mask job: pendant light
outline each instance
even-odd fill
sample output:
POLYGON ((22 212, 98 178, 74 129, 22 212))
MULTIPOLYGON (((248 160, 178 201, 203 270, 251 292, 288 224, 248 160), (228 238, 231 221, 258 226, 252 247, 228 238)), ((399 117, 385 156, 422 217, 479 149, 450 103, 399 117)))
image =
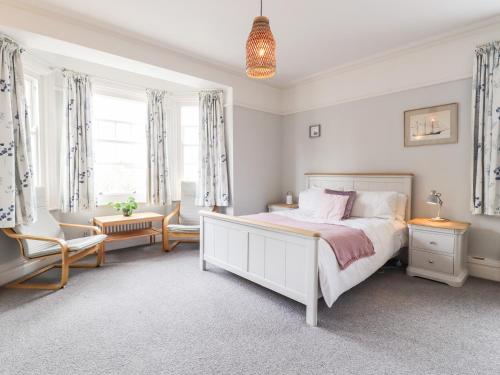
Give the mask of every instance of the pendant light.
POLYGON ((260 16, 254 18, 252 29, 248 38, 246 45, 246 73, 248 77, 258 79, 265 79, 273 77, 276 72, 276 45, 270 26, 268 17, 262 16, 262 0, 261 1, 260 16))

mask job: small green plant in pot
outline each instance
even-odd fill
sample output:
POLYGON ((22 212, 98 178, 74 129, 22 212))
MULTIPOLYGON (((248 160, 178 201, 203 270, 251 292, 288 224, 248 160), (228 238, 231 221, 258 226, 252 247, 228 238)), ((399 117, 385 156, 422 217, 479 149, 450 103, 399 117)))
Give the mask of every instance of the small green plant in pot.
POLYGON ((113 202, 108 203, 108 206, 115 208, 118 211, 122 211, 123 215, 128 217, 132 215, 134 210, 138 209, 138 205, 134 197, 129 197, 126 201, 113 203, 113 202))

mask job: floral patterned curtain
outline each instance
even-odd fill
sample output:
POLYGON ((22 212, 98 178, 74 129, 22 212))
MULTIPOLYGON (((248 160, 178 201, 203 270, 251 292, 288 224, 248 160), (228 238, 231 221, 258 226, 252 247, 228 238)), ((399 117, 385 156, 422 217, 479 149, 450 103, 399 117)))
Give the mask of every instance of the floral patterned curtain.
POLYGON ((23 66, 21 60, 21 49, 17 44, 7 38, 0 36, 0 228, 6 228, 29 224, 36 220, 36 195, 31 153, 31 148, 28 115, 25 94, 23 66))
POLYGON ((166 91, 147 89, 148 105, 147 143, 148 161, 148 188, 147 199, 149 204, 160 205, 170 205, 171 201, 171 192, 169 172, 168 168, 167 113, 168 100, 166 91))
POLYGON ((65 110, 62 133, 62 143, 61 158, 62 162, 61 175, 61 188, 62 198, 61 207, 63 212, 77 212, 94 208, 96 204, 94 193, 93 159, 92 138, 92 90, 90 78, 86 75, 66 70, 62 72, 64 77, 63 102, 65 110))
POLYGON ((496 215, 500 216, 500 84, 500 40, 478 47, 475 52, 474 68, 473 72, 472 117, 474 147, 473 170, 473 191, 472 213, 477 214, 496 215))
POLYGON ((200 117, 200 165, 199 178, 197 186, 196 205, 205 207, 214 206, 225 207, 229 205, 229 193, 227 163, 227 157, 225 149, 225 133, 224 110, 222 102, 222 91, 204 91, 200 93, 199 109, 200 117))

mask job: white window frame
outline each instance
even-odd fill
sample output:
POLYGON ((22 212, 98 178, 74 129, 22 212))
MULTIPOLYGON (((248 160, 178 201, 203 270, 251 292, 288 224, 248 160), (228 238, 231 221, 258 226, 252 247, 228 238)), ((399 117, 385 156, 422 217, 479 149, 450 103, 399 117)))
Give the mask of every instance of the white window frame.
MULTIPOLYGON (((35 174, 36 178, 35 182, 35 186, 38 187, 44 186, 45 180, 45 170, 41 167, 44 165, 45 155, 43 145, 41 126, 40 115, 40 103, 41 99, 40 94, 40 77, 34 74, 28 74, 24 73, 24 81, 30 82, 31 90, 30 94, 31 100, 30 106, 28 110, 30 113, 30 130, 29 128, 30 137, 35 137, 37 155, 34 154, 34 150, 32 150, 32 157, 35 170, 35 174)), ((28 86, 24 88, 28 91, 28 86)))
POLYGON ((180 187, 183 177, 184 161, 181 122, 181 107, 187 105, 198 106, 199 104, 198 93, 187 93, 185 94, 177 94, 172 97, 173 103, 173 125, 170 134, 173 140, 170 144, 172 151, 168 153, 176 158, 170 162, 173 173, 174 179, 172 183, 173 187, 173 200, 180 200, 180 187))
MULTIPOLYGON (((93 95, 100 95, 114 97, 123 99, 144 102, 147 106, 147 97, 144 89, 139 89, 135 87, 113 83, 96 78, 93 82, 93 95)), ((96 196, 97 200, 108 202, 126 200, 130 195, 130 193, 116 194, 113 193, 109 194, 103 194, 98 197, 96 196)), ((99 206, 101 207, 107 204, 102 202, 99 206)), ((144 204, 147 202, 140 201, 137 203, 144 204)), ((147 157, 147 150, 145 150, 145 157, 147 157)), ((143 182, 147 185, 147 180, 143 182)), ((96 195, 99 194, 96 190, 96 195)), ((145 121, 147 120, 146 114, 145 121)))

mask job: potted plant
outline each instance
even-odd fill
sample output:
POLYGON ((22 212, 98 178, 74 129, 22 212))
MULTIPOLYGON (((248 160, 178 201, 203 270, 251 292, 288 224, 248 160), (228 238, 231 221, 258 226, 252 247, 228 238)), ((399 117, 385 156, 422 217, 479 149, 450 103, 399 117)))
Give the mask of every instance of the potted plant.
POLYGON ((128 217, 132 215, 134 210, 138 208, 138 205, 134 197, 129 197, 126 201, 113 203, 113 202, 108 203, 108 206, 115 208, 117 211, 121 211, 122 212, 124 216, 128 217))

